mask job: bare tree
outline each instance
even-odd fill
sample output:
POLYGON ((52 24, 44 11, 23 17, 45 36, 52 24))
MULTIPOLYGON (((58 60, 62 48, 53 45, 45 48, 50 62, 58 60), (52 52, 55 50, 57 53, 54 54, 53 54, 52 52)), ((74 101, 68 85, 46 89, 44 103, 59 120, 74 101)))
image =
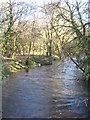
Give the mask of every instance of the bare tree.
MULTIPOLYGON (((86 32, 85 25, 87 22, 88 21, 84 21, 83 16, 83 14, 85 19, 86 15, 84 15, 83 11, 85 11, 85 9, 81 11, 81 7, 83 7, 84 9, 85 5, 87 9, 87 3, 83 3, 83 5, 80 1, 80 4, 77 0, 76 3, 72 4, 70 4, 67 0, 64 4, 64 6, 62 6, 61 2, 56 2, 46 5, 44 9, 45 9, 46 16, 48 16, 49 21, 56 34, 57 38, 58 37, 60 44, 61 52, 63 49, 63 53, 69 56, 74 63, 86 74, 88 74, 87 67, 88 69, 88 65, 87 62, 84 62, 89 59, 85 59, 89 56, 87 47, 88 43, 89 36, 87 36, 86 32), (55 22, 53 23, 51 18, 50 15, 50 11, 46 8, 48 8, 52 11, 55 11, 54 18, 55 22), (78 64, 73 58, 73 56, 72 51, 76 57, 79 56, 79 58, 80 62, 78 64), (67 47, 69 47, 67 51, 67 49, 64 49, 68 46, 66 45, 70 45, 67 47), (84 54, 84 58, 82 57, 84 54), (77 51, 76 53, 74 52, 77 51)), ((78 58, 77 59, 78 61, 78 58)))

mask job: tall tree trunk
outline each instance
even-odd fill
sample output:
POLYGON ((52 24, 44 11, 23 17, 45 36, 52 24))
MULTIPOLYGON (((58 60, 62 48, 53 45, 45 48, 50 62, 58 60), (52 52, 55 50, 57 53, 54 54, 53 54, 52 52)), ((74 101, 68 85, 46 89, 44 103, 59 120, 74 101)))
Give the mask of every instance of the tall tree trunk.
POLYGON ((29 59, 31 48, 31 42, 30 40, 29 49, 28 57, 29 59))

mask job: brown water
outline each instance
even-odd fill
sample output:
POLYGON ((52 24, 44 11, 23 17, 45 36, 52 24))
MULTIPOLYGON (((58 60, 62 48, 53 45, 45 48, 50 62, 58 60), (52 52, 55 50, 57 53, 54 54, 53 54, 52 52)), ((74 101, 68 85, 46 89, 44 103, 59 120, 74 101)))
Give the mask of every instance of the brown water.
POLYGON ((54 65, 49 66, 35 67, 34 69, 30 69, 28 73, 24 73, 26 72, 24 71, 18 74, 14 75, 3 81, 3 105, 2 103, 3 109, 3 118, 76 118, 81 117, 83 118, 88 117, 87 100, 88 94, 87 87, 81 82, 77 80, 81 75, 80 71, 78 70, 71 60, 65 60, 61 65, 57 67, 58 63, 54 65))

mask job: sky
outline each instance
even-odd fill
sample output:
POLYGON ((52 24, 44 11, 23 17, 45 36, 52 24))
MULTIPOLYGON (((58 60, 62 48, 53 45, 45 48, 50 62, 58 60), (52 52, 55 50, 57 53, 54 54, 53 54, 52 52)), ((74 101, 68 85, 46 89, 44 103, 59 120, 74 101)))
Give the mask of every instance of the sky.
MULTIPOLYGON (((47 3, 51 1, 55 1, 56 3, 56 0, 11 0, 12 1, 19 2, 23 2, 23 1, 27 3, 31 3, 32 2, 37 4, 39 6, 44 4, 42 3, 47 3)), ((67 0, 71 3, 73 3, 77 0, 67 0)), ((0 2, 8 2, 9 0, 0 0, 0 2)), ((76 1, 80 1, 85 2, 89 0, 78 0, 76 1)), ((40 12, 39 14, 41 14, 40 12)), ((38 11, 37 10, 37 12, 38 12, 38 11)))
MULTIPOLYGON (((39 5, 42 5, 44 1, 46 2, 50 0, 16 0, 14 1, 23 2, 21 1, 29 2, 30 1, 35 2, 39 5)), ((0 2, 8 2, 10 0, 0 0, 0 2)))
MULTIPOLYGON (((47 3, 51 1, 55 1, 56 2, 58 0, 10 0, 12 1, 16 1, 14 2, 18 1, 16 2, 22 2, 23 1, 28 3, 32 3, 30 2, 37 4, 39 6, 44 5, 42 4, 47 3)), ((68 0, 70 4, 71 3, 75 3, 75 1, 82 1, 82 3, 90 0, 68 0)), ((8 2, 9 0, 0 0, 0 2, 8 2)), ((62 1, 63 0, 61 0, 61 1, 62 1)))
MULTIPOLYGON (((46 2, 51 0, 14 0, 15 1, 28 1, 26 2, 31 1, 35 1, 40 4, 44 3, 43 2, 43 1, 47 1, 46 2)), ((6 2, 10 0, 8 0, 0 0, 2 2, 6 2)), ((84 2, 88 0, 81 0, 83 1, 84 1, 84 2)), ((68 0, 71 1, 76 1, 74 0, 68 0)), ((79 0, 77 0, 79 1, 81 1, 79 0)))
MULTIPOLYGON (((14 1, 22 2, 23 1, 29 3, 29 2, 33 2, 34 4, 34 2, 38 4, 39 5, 43 5, 41 4, 50 2, 51 0, 11 0, 14 1)), ((8 2, 10 0, 0 0, 0 2, 8 2)), ((77 0, 67 0, 71 3, 73 3, 77 0)), ((80 1, 85 2, 90 0, 78 0, 76 1, 80 1)), ((56 1, 57 0, 53 0, 52 1, 56 1)))

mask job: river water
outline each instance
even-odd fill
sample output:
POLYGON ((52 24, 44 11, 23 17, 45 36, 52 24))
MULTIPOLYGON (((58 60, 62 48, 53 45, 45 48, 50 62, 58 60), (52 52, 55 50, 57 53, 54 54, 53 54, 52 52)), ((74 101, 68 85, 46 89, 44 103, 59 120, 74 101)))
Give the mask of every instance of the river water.
POLYGON ((67 59, 69 60, 66 59, 58 66, 59 63, 49 66, 36 67, 32 69, 31 68, 27 74, 25 71, 23 71, 21 72, 11 76, 7 79, 3 80, 2 90, 3 92, 2 93, 3 105, 2 103, 3 118, 84 118, 88 117, 88 112, 87 103, 88 93, 87 86, 77 78, 81 78, 81 74, 80 70, 78 70, 71 60, 67 59))

